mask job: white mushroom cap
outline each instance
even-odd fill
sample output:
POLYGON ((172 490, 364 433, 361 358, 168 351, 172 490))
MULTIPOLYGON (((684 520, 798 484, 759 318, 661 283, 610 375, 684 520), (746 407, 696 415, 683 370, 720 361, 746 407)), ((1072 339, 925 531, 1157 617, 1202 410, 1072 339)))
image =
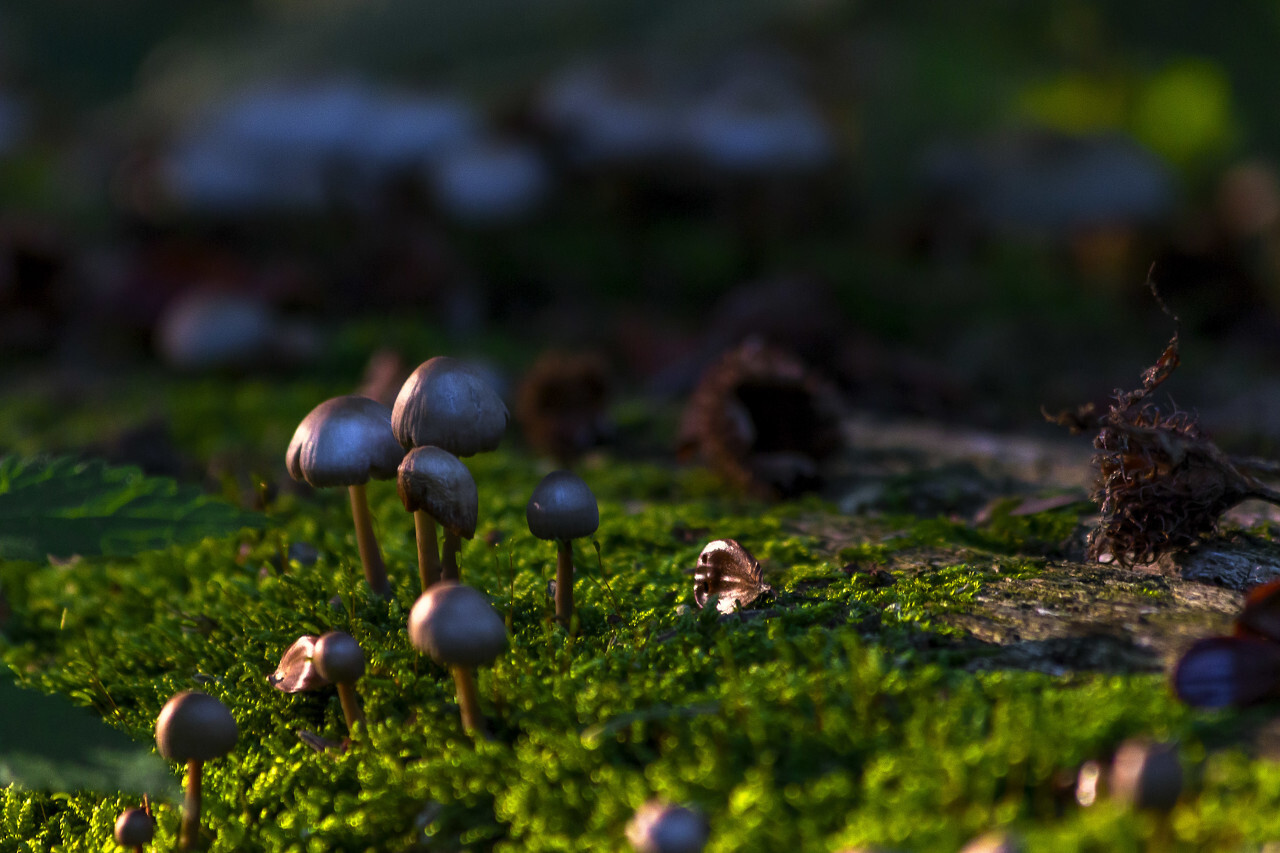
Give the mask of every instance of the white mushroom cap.
POLYGON ((156 741, 159 752, 167 759, 182 761, 205 761, 224 755, 234 747, 238 737, 238 730, 234 719, 224 704, 214 697, 200 691, 185 691, 174 695, 163 707, 156 724, 156 741))
POLYGON ((326 400, 310 412, 299 425, 286 452, 286 462, 289 473, 296 480, 303 480, 315 487, 362 485, 371 478, 386 479, 394 477, 404 454, 391 429, 391 412, 382 404, 367 397, 348 395, 326 400))
POLYGON ((397 480, 398 491, 406 509, 411 512, 424 510, 447 529, 464 538, 470 539, 474 536, 478 515, 478 494, 476 484, 469 470, 456 456, 437 446, 416 447, 406 454, 400 465, 397 480))
POLYGON ((423 363, 412 373, 399 392, 392 411, 391 422, 394 435, 405 448, 433 445, 461 457, 496 449, 509 421, 509 413, 504 403, 474 367, 447 356, 437 356, 423 363))
POLYGON ((535 488, 527 506, 526 515, 530 531, 536 538, 563 541, 588 536, 595 532, 599 524, 599 513, 596 499, 592 491, 581 478, 569 471, 559 470, 546 475, 535 488))
POLYGON ((439 663, 452 666, 475 666, 490 663, 507 647, 507 635, 504 622, 483 594, 472 587, 446 580, 435 584, 418 598, 412 609, 409 621, 409 635, 415 648, 426 653, 439 663))
POLYGON ((709 831, 706 819, 701 813, 690 808, 668 804, 657 800, 651 800, 639 808, 628 825, 626 832, 628 840, 639 853, 701 853, 708 839, 709 831))
POLYGON ((321 636, 314 647, 313 662, 316 669, 324 678, 335 684, 355 681, 365 672, 365 662, 363 652, 357 641, 347 633, 340 631, 331 631, 321 636))

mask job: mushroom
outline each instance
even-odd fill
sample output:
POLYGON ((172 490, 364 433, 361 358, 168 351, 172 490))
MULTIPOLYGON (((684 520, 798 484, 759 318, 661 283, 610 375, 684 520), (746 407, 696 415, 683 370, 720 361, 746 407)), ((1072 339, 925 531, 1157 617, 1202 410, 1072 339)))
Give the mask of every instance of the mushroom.
POLYGON ((364 723, 365 719, 354 686, 355 681, 362 676, 365 670, 364 655, 358 642, 349 634, 339 631, 331 631, 321 636, 315 645, 313 655, 314 666, 321 676, 336 685, 347 725, 350 731, 357 722, 364 723))
POLYGON ((121 813, 114 824, 114 837, 117 843, 125 847, 132 847, 136 853, 142 853, 144 846, 151 842, 154 835, 155 824, 153 818, 143 808, 130 808, 121 813))
POLYGON ((315 487, 348 486, 360 557, 367 582, 376 595, 390 595, 390 587, 368 509, 365 485, 370 478, 388 479, 394 476, 404 454, 391 429, 391 413, 384 405, 366 397, 347 395, 326 400, 310 412, 298 426, 287 450, 286 461, 290 475, 315 487))
POLYGON ((592 535, 599 526, 599 513, 596 498, 584 481, 572 472, 561 470, 547 474, 535 488, 526 509, 527 522, 531 533, 537 538, 556 541, 558 546, 555 596, 556 618, 567 630, 573 614, 573 572, 571 539, 592 535))
POLYGON ((497 448, 510 418, 506 406, 476 368, 446 356, 437 356, 419 365, 402 387, 396 399, 391 416, 391 425, 396 438, 405 449, 429 445, 442 448, 459 457, 465 457, 497 448))
POLYGON ((217 699, 200 691, 183 691, 173 696, 163 707, 156 724, 156 742, 159 751, 164 758, 188 763, 183 816, 180 832, 179 851, 193 850, 199 828, 202 766, 203 762, 225 755, 234 747, 238 736, 236 723, 227 708, 217 699))
POLYGON ((1183 772, 1175 744, 1157 743, 1136 739, 1121 743, 1114 756, 1109 781, 1113 797, 1136 808, 1165 814, 1173 809, 1183 790, 1183 772))
POLYGON ((459 577, 457 554, 461 538, 471 539, 474 535, 478 516, 478 493, 473 477, 464 464, 450 452, 434 446, 415 447, 404 458, 399 467, 397 481, 398 491, 406 510, 414 513, 422 592, 442 578, 456 581, 459 577), (436 525, 438 521, 445 529, 443 574, 436 548, 436 525))
POLYGON ((638 809, 626 829, 627 839, 638 853, 701 853, 708 839, 709 830, 705 816, 691 808, 669 804, 658 800, 650 800, 638 809))
POLYGON ((483 594, 474 588, 451 581, 439 581, 420 596, 411 610, 408 628, 412 644, 438 663, 448 666, 454 678, 463 725, 467 732, 485 734, 485 724, 478 705, 478 695, 472 667, 490 663, 507 647, 507 634, 503 620, 483 594))
MULTIPOLYGON (((391 418, 392 432, 406 451, 416 447, 433 446, 459 457, 466 457, 495 449, 501 441, 509 419, 508 410, 498 395, 473 366, 446 356, 436 356, 419 365, 404 383, 395 401, 391 418)), ((431 574, 430 567, 440 563, 435 541, 435 522, 415 512, 415 518, 420 568, 424 576, 424 591, 431 574)))

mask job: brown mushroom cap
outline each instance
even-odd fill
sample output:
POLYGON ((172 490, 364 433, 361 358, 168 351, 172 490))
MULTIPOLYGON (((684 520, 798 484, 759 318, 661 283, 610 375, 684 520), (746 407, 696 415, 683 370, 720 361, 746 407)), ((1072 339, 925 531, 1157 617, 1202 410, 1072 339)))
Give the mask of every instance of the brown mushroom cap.
POLYGON ((585 482, 572 472, 561 470, 546 475, 535 488, 527 506, 526 515, 530 532, 539 539, 566 541, 591 535, 599 526, 599 513, 596 498, 585 482))
POLYGON ((347 395, 329 399, 315 407, 298 426, 286 452, 286 462, 289 473, 296 480, 304 481, 317 488, 360 485, 372 478, 387 479, 394 477, 404 453, 391 429, 391 414, 387 407, 367 397, 347 395))
POLYGON ((153 818, 140 808, 130 808, 121 813, 114 824, 114 837, 117 843, 126 847, 139 847, 150 843, 154 836, 155 825, 153 818))
POLYGON ((419 597, 412 609, 409 621, 409 634, 414 647, 426 653, 439 663, 452 666, 475 666, 490 663, 507 647, 506 625, 484 595, 474 588, 452 581, 440 581, 419 597))
POLYGON ((424 510, 447 529, 468 540, 474 536, 478 515, 478 493, 474 479, 465 465, 452 453, 435 446, 421 446, 413 449, 406 454, 400 465, 397 478, 398 491, 406 509, 411 512, 424 510))
POLYGON ((437 356, 421 364, 402 386, 392 411, 392 426, 395 436, 405 449, 422 446, 437 446, 461 457, 495 449, 501 441, 509 419, 509 413, 504 403, 474 367, 445 356, 437 356))
POLYGON ((234 747, 238 737, 237 725, 224 704, 214 697, 200 691, 185 691, 174 695, 163 707, 156 724, 156 742, 161 755, 167 759, 182 761, 205 761, 224 755, 234 747))
POLYGON ((321 636, 316 643, 313 653, 313 662, 316 669, 324 678, 333 683, 347 683, 356 681, 365 671, 364 655, 358 642, 349 634, 339 631, 331 631, 321 636))

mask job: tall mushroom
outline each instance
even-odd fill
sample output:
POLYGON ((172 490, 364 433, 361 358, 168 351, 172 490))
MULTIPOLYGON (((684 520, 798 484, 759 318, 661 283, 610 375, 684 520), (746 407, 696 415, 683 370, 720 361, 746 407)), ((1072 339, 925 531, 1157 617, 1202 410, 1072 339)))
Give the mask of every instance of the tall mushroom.
POLYGON ((228 709, 217 699, 200 691, 183 691, 173 696, 164 706, 157 719, 155 734, 158 750, 165 759, 187 762, 187 769, 184 808, 180 832, 179 851, 193 850, 198 835, 201 800, 202 767, 204 762, 225 755, 234 747, 238 737, 238 728, 228 709))
POLYGON ((435 446, 421 446, 409 451, 400 465, 397 478, 398 491, 406 510, 414 513, 417 536, 421 586, 423 592, 440 579, 459 580, 457 553, 461 538, 471 539, 474 535, 478 513, 478 495, 475 481, 466 466, 452 453, 435 446), (436 522, 445 528, 443 571, 436 549, 436 522))
POLYGON ((537 538, 556 541, 558 546, 555 596, 556 618, 564 627, 569 628, 573 612, 573 590, 572 539, 588 536, 595 532, 599 524, 599 513, 596 499, 592 491, 581 478, 569 471, 559 470, 546 475, 535 488, 527 506, 526 515, 530 531, 537 538))
POLYGON ((474 588, 451 581, 440 581, 420 596, 411 611, 408 628, 412 644, 439 663, 448 666, 454 678, 463 725, 466 731, 483 735, 485 731, 484 719, 479 710, 478 695, 472 667, 490 663, 507 647, 507 634, 503 620, 483 594, 474 588))
POLYGON ((391 428, 391 412, 383 405, 367 397, 348 395, 326 400, 310 412, 299 425, 287 449, 286 462, 290 476, 318 488, 346 486, 349 492, 359 551, 366 580, 375 594, 385 596, 390 594, 385 565, 379 549, 368 507, 365 486, 370 478, 387 479, 394 477, 404 453, 391 428))
POLYGON ((354 686, 356 680, 362 676, 365 670, 364 654, 357 641, 347 633, 340 631, 331 631, 321 636, 316 642, 313 653, 313 662, 320 675, 330 682, 336 685, 348 730, 352 730, 356 722, 364 723, 365 719, 354 686))
MULTIPOLYGON (((461 361, 445 356, 436 356, 419 365, 403 385, 395 401, 391 417, 392 432, 405 450, 429 446, 439 448, 458 457, 465 457, 497 449, 510 418, 506 406, 477 369, 461 361)), ((430 574, 429 567, 440 563, 435 541, 435 520, 414 512, 421 572, 425 578, 430 574)))

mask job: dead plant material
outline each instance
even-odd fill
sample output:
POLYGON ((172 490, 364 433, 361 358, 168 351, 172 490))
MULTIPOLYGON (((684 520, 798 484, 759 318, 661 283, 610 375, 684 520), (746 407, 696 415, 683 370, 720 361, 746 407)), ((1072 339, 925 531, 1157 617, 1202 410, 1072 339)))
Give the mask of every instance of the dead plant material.
POLYGON ((1090 406, 1046 418, 1077 433, 1096 428, 1094 463, 1096 474, 1092 497, 1101 509, 1100 526, 1090 535, 1087 554, 1092 560, 1113 561, 1123 566, 1150 563, 1166 553, 1190 549, 1216 531, 1220 515, 1240 502, 1254 497, 1280 505, 1280 494, 1255 478, 1252 473, 1275 473, 1275 464, 1253 459, 1232 459, 1202 434, 1194 414, 1179 410, 1165 412, 1148 398, 1179 366, 1179 342, 1177 330, 1156 363, 1144 372, 1140 389, 1117 392, 1107 412, 1097 416, 1090 406))
POLYGON ((821 462, 841 447, 839 396, 833 387, 791 354, 754 339, 728 351, 703 374, 682 416, 678 449, 683 458, 696 457, 741 490, 769 498, 788 497, 821 487, 821 462))
POLYGON ((539 357, 520 385, 516 407, 516 417, 531 448, 556 460, 562 467, 568 467, 586 452, 608 442, 614 430, 607 411, 612 395, 612 384, 604 358, 594 353, 573 353, 549 351, 539 357))

